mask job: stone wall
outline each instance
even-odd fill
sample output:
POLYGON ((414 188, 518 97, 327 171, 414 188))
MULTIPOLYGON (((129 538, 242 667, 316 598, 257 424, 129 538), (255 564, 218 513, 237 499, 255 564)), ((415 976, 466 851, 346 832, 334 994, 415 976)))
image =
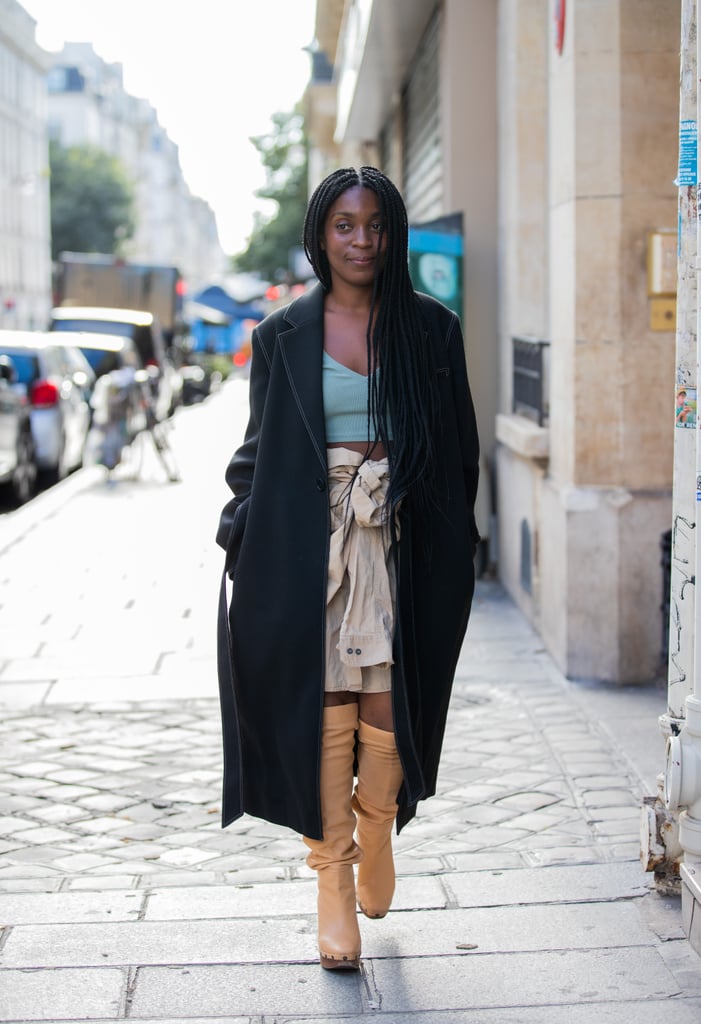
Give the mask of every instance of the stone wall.
MULTIPOLYGON (((500 572, 513 596, 538 624, 559 665, 570 675, 628 682, 653 677, 659 670, 662 586, 660 539, 671 518, 674 361, 674 333, 650 331, 646 263, 648 232, 676 225, 676 172, 679 89, 679 4, 674 0, 655 3, 613 0, 568 5, 564 48, 557 54, 545 5, 531 0, 509 0, 501 5, 501 44, 509 72, 501 98, 502 297, 502 413, 509 416, 510 336, 530 333, 550 340, 549 459, 514 465, 514 452, 500 452, 500 572), (514 535, 520 527, 520 511, 510 499, 511 481, 517 481, 522 508, 533 518, 531 547, 538 590, 523 595, 514 535), (525 270, 522 254, 529 247, 541 269, 525 270), (541 162, 542 180, 531 172, 541 162)), ((502 445, 508 447, 509 430, 501 430, 502 445)))

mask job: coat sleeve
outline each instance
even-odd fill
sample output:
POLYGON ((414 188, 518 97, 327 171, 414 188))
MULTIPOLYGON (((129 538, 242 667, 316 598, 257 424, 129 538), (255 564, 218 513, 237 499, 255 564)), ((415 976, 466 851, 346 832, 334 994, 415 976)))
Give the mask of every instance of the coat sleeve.
POLYGON ((454 405, 458 430, 465 490, 470 516, 469 528, 474 552, 480 540, 474 512, 479 476, 479 444, 476 420, 467 371, 463 337, 459 319, 454 316, 449 327, 447 342, 454 405))
POLYGON ((252 334, 252 358, 249 383, 249 419, 242 444, 235 452, 226 469, 225 479, 234 496, 224 507, 221 514, 215 541, 227 552, 226 570, 232 576, 244 528, 246 513, 252 485, 262 420, 267 394, 270 375, 270 359, 257 328, 252 334))

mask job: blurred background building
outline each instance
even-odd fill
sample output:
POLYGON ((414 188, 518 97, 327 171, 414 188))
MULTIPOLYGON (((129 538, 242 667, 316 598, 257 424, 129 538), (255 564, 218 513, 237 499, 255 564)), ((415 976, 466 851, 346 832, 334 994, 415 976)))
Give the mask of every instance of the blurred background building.
POLYGON ((65 146, 90 144, 118 158, 136 189, 136 232, 123 246, 123 255, 134 262, 176 265, 194 290, 222 273, 226 261, 219 243, 214 213, 205 201, 191 194, 181 171, 178 148, 158 121, 157 113, 147 100, 130 96, 124 89, 121 63, 107 63, 98 56, 89 42, 65 44, 61 51, 50 55, 50 70, 48 76, 48 128, 50 138, 65 146))
POLYGON ((206 201, 191 194, 181 170, 177 145, 167 135, 149 101, 129 95, 123 87, 122 65, 105 63, 88 43, 69 43, 58 53, 46 53, 35 43, 35 23, 17 0, 0 0, 0 327, 45 327, 51 305, 50 219, 49 200, 49 138, 65 146, 93 145, 119 160, 133 186, 136 200, 136 228, 133 238, 124 241, 121 255, 137 263, 176 265, 192 291, 224 275, 229 263, 220 245, 214 213, 206 201))
POLYGON ((35 44, 34 22, 16 0, 0 0, 0 327, 45 327, 51 300, 51 280, 48 141, 46 128, 47 116, 46 75, 49 57, 35 44))

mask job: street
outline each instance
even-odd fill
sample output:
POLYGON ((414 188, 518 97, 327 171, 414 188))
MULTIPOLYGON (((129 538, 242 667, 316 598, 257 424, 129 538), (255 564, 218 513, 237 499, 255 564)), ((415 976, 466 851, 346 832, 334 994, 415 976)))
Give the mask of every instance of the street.
POLYGON ((246 816, 224 831, 219 825, 220 743, 215 664, 215 610, 222 555, 213 543, 219 512, 228 495, 222 474, 246 422, 246 382, 237 379, 205 403, 176 413, 171 437, 183 482, 169 483, 153 452, 147 450, 139 480, 119 472, 111 483, 99 467, 83 471, 0 521, 0 916, 0 1021, 224 1021, 252 1024, 327 1021, 441 1024, 653 1024, 674 1000, 674 1022, 689 1024, 701 1015, 701 963, 684 936, 678 898, 657 896, 639 861, 640 804, 663 765, 664 745, 656 724, 666 696, 658 687, 611 687, 570 683, 558 672, 536 633, 494 580, 480 580, 454 690, 437 793, 395 840, 398 882, 394 911, 381 921, 362 920, 363 969, 340 977, 319 969, 316 949, 315 878, 304 862, 305 848, 296 834, 246 816))

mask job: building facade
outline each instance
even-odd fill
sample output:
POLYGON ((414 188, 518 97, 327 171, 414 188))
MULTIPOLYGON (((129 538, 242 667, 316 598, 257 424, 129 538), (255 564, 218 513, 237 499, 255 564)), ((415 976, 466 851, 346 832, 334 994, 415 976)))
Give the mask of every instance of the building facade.
POLYGON ((486 538, 492 530, 492 468, 498 388, 497 110, 494 61, 496 50, 497 25, 495 4, 486 0, 467 3, 457 0, 435 3, 424 0, 318 0, 316 30, 317 46, 333 69, 331 76, 313 78, 306 95, 307 132, 312 143, 309 162, 312 188, 334 166, 373 164, 385 170, 403 193, 411 224, 422 223, 447 214, 461 214, 465 241, 462 290, 465 313, 463 323, 470 374, 476 391, 476 407, 484 455, 477 518, 481 534, 486 538))
POLYGON ((0 0, 0 328, 41 329, 47 325, 52 299, 49 137, 64 145, 87 144, 96 146, 119 159, 133 184, 136 200, 136 233, 124 245, 123 255, 135 261, 177 265, 192 291, 226 274, 228 261, 220 245, 214 213, 204 200, 191 194, 180 168, 178 148, 159 123, 156 112, 146 100, 131 96, 123 88, 121 65, 105 63, 87 43, 69 43, 59 54, 48 54, 35 42, 35 22, 17 0, 0 0))
POLYGON ((16 0, 0 0, 0 328, 43 328, 47 325, 51 299, 50 223, 49 200, 49 161, 46 128, 46 54, 35 44, 34 22, 16 0))
POLYGON ((550 650, 567 675, 625 682, 648 680, 663 671, 661 542, 670 525, 673 455, 674 317, 657 322, 648 289, 650 236, 676 229, 676 180, 679 86, 679 0, 647 4, 611 0, 607 4, 569 4, 562 39, 552 38, 550 5, 532 2, 502 2, 500 62, 510 75, 501 104, 500 208, 502 213, 500 347, 504 369, 516 358, 513 338, 524 337, 546 341, 549 367, 547 426, 536 426, 514 412, 515 373, 502 373, 497 460, 498 491, 511 496, 500 508, 500 570, 511 593, 539 626, 550 650))
POLYGON ((138 262, 177 265, 192 291, 225 273, 227 261, 219 243, 214 213, 205 201, 192 195, 181 171, 178 148, 158 121, 157 113, 148 101, 130 95, 124 90, 121 64, 109 64, 97 55, 89 43, 67 43, 60 52, 50 55, 51 65, 48 77, 48 112, 50 137, 64 146, 87 144, 99 147, 120 161, 134 187, 136 203, 136 232, 123 246, 123 256, 138 262))
POLYGON ((346 163, 373 162, 384 168, 403 191, 412 223, 461 212, 464 232, 464 333, 483 450, 480 527, 489 534, 492 560, 511 595, 536 625, 559 666, 569 676, 624 682, 648 680, 661 672, 663 581, 660 544, 671 519, 674 361, 674 319, 652 323, 653 305, 647 293, 649 236, 676 228, 676 143, 679 96, 679 0, 606 0, 558 4, 553 0, 318 0, 317 43, 333 67, 331 82, 312 83, 308 92, 314 173, 346 163))
POLYGON ((308 87, 311 186, 332 167, 369 162, 382 167, 402 189, 412 222, 460 213, 464 231, 464 333, 483 451, 480 527, 488 526, 492 562, 509 593, 538 629, 557 664, 568 677, 626 684, 667 678, 668 711, 658 722, 667 740, 667 763, 660 766, 660 793, 644 807, 641 856, 663 891, 682 891, 683 928, 701 953, 701 664, 695 584, 701 565, 696 529, 701 467, 698 404, 699 329, 698 192, 698 0, 317 0, 317 45, 334 70, 308 87))

